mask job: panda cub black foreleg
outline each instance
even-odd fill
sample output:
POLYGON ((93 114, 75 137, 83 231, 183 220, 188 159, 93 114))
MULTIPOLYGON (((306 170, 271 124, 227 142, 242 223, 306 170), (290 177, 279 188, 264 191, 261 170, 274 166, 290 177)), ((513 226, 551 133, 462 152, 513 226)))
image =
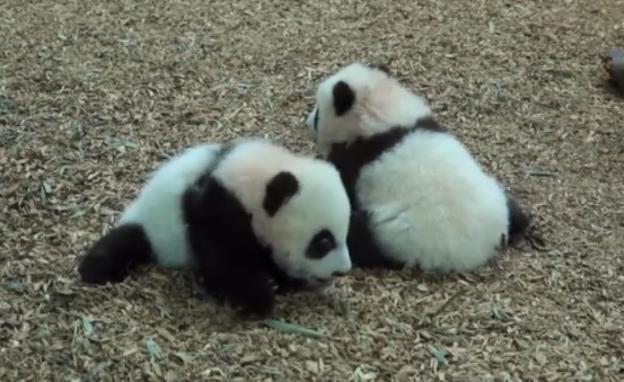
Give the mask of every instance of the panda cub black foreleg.
POLYGON ((352 258, 353 263, 363 268, 383 268, 397 270, 403 268, 404 265, 389 258, 384 252, 375 239, 374 234, 370 226, 368 210, 357 210, 352 212, 347 240, 352 258))
POLYGON ((123 281, 133 269, 140 265, 149 263, 152 258, 151 247, 142 227, 135 224, 123 224, 112 229, 92 246, 82 260, 78 269, 82 280, 89 283, 102 284, 109 282, 115 283, 123 281))
POLYGON ((189 234, 196 256, 193 274, 196 284, 219 303, 229 303, 245 314, 252 315, 267 316, 274 307, 274 288, 270 275, 261 268, 259 263, 254 261, 253 257, 259 258, 262 254, 256 249, 246 248, 238 243, 228 242, 228 229, 223 227, 217 230, 212 227, 207 225, 190 227, 189 234))
POLYGON ((270 313, 274 305, 274 283, 266 265, 270 255, 267 249, 259 245, 251 227, 251 217, 243 208, 238 200, 211 176, 205 176, 196 186, 188 190, 184 198, 184 211, 188 226, 189 239, 195 255, 195 265, 194 274, 196 283, 219 302, 228 302, 237 307, 244 313, 265 316, 270 313))
POLYGON ((233 266, 219 268, 197 268, 194 272, 195 282, 210 296, 221 304, 228 303, 245 315, 254 315, 262 317, 268 316, 271 312, 274 306, 274 287, 269 276, 260 272, 254 270, 237 268, 233 266))

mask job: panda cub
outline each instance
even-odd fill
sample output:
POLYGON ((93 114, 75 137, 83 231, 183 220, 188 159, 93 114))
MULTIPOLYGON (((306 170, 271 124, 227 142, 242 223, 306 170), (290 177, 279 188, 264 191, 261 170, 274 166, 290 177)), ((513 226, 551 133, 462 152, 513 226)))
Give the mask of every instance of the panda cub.
POLYGON ((222 302, 226 300, 246 313, 266 315, 272 311, 275 293, 304 288, 313 289, 324 286, 335 277, 345 275, 352 267, 346 241, 349 224, 350 204, 338 172, 327 162, 294 154, 282 147, 261 139, 242 139, 225 144, 206 144, 188 149, 157 169, 135 200, 125 209, 115 227, 93 245, 81 261, 78 271, 85 282, 100 284, 123 281, 130 270, 138 265, 153 262, 163 267, 192 270, 196 281, 208 294, 222 302))
POLYGON ((317 90, 315 107, 305 121, 320 154, 338 168, 352 203, 353 213, 348 241, 353 263, 362 267, 377 266, 390 267, 417 266, 424 271, 455 272, 470 271, 484 264, 493 256, 500 245, 509 243, 522 236, 529 224, 529 220, 517 203, 494 178, 485 173, 463 144, 433 118, 431 110, 424 99, 408 90, 384 68, 352 63, 322 81, 317 90))

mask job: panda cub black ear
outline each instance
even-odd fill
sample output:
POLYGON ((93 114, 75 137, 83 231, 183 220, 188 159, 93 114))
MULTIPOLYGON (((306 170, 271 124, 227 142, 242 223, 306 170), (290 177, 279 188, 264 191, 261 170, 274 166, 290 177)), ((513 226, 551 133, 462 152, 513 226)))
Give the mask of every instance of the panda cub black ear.
POLYGON ((355 94, 349 85, 343 81, 339 81, 334 85, 333 90, 333 102, 335 110, 336 115, 340 116, 344 114, 349 111, 355 102, 355 94))
POLYGON ((263 203, 263 207, 269 216, 274 216, 277 211, 294 195, 299 191, 299 184, 297 179, 291 172, 282 171, 276 175, 268 182, 263 203))

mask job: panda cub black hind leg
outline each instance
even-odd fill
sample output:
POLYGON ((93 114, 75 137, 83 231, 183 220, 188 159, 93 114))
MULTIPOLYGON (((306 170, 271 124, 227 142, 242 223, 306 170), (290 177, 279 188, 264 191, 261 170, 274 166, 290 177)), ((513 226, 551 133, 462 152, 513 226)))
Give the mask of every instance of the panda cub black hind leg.
POLYGON ((507 193, 507 205, 509 212, 509 224, 507 244, 510 246, 517 246, 523 241, 527 242, 533 249, 542 250, 546 249, 546 243, 539 226, 536 223, 531 215, 527 213, 514 197, 507 193))
POLYGON ((121 282, 127 277, 130 271, 141 265, 151 262, 151 247, 143 229, 140 225, 134 224, 123 224, 112 229, 92 246, 82 260, 79 266, 79 272, 83 281, 96 284, 103 284, 107 282, 121 282))

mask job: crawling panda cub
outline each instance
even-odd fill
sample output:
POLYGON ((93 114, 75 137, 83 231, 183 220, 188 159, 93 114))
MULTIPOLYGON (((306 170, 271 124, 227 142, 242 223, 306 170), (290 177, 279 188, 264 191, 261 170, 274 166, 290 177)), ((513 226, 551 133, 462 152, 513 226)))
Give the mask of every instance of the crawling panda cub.
POLYGON ((324 286, 335 277, 345 275, 352 267, 346 241, 349 223, 350 204, 338 172, 330 163, 316 159, 296 155, 282 147, 262 139, 241 139, 225 144, 206 144, 190 148, 166 162, 155 171, 138 196, 125 210, 115 226, 89 249, 78 267, 83 281, 98 284, 123 281, 130 270, 138 265, 153 262, 167 268, 192 270, 196 282, 211 296, 220 301, 228 301, 245 313, 265 316, 271 312, 274 302, 274 294, 301 289, 314 289, 324 286))
POLYGON ((352 63, 322 81, 317 90, 315 107, 305 120, 321 156, 337 166, 352 203, 353 213, 348 241, 353 263, 363 267, 379 266, 393 268, 416 266, 426 272, 466 272, 481 266, 494 256, 498 248, 521 237, 529 225, 529 220, 518 204, 493 177, 485 173, 463 144, 433 118, 431 110, 424 99, 408 90, 384 68, 352 63))

